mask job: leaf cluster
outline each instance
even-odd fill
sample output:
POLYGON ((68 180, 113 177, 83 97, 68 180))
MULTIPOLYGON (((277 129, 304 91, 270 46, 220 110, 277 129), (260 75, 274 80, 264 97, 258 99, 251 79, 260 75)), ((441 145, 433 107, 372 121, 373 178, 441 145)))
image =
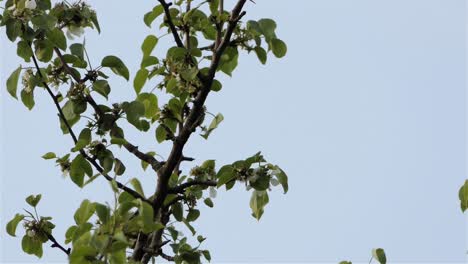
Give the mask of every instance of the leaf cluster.
MULTIPOLYGON (((64 176, 79 188, 84 188, 100 176, 108 181, 114 194, 114 201, 103 203, 84 200, 74 214, 74 224, 67 229, 64 242, 71 247, 66 250, 52 235, 53 225, 48 217, 18 214, 7 225, 7 233, 14 236, 18 222, 25 222, 26 234, 23 238, 23 251, 42 257, 42 244, 49 242, 67 254, 71 263, 147 263, 158 256, 177 263, 200 263, 202 259, 211 260, 210 251, 200 248, 205 238, 197 233, 193 223, 200 219, 200 201, 213 208, 217 190, 224 186, 229 191, 237 183, 244 185, 252 194, 250 204, 254 218, 260 220, 269 201, 268 193, 277 185, 288 191, 288 179, 282 168, 267 162, 260 153, 248 158, 217 167, 214 159, 206 161, 185 172, 181 170, 181 163, 195 160, 184 155, 184 147, 193 133, 208 139, 225 119, 222 114, 212 115, 204 104, 209 93, 222 91, 224 85, 215 77, 222 73, 233 77, 241 52, 254 53, 262 64, 266 64, 269 54, 281 59, 287 52, 286 44, 277 37, 277 24, 270 19, 242 21, 246 0, 239 0, 231 11, 226 11, 222 0, 201 1, 181 0, 168 3, 162 0, 143 16, 145 26, 154 27, 157 23, 163 35, 151 34, 141 39, 141 64, 133 75, 122 59, 113 54, 100 58, 90 58, 87 51, 88 47, 81 37, 90 29, 101 31, 96 12, 83 1, 72 3, 65 1, 52 5, 50 0, 6 0, 0 19, 0 26, 5 26, 8 39, 17 45, 17 55, 25 62, 12 72, 6 83, 6 89, 13 98, 18 99, 31 111, 35 106, 35 93, 45 93, 50 96, 59 116, 57 126, 74 141, 67 153, 46 152, 43 159, 55 161, 64 176), (153 193, 145 194, 138 176, 128 179, 125 162, 119 158, 121 150, 128 152, 141 162, 142 171, 151 169, 156 179, 153 193), (113 102, 111 78, 115 76, 133 84, 134 100, 113 102), (145 133, 153 133, 156 148, 143 151, 125 136, 133 129, 145 133), (175 43, 161 56, 155 55, 159 40, 164 37, 172 37, 175 43), (172 151, 165 157, 157 151, 160 144, 172 145, 172 151), (192 246, 190 237, 183 234, 181 229, 188 229, 198 243, 192 246), (172 249, 172 255, 165 254, 172 249)), ((26 200, 35 209, 41 196, 31 196, 26 200)))

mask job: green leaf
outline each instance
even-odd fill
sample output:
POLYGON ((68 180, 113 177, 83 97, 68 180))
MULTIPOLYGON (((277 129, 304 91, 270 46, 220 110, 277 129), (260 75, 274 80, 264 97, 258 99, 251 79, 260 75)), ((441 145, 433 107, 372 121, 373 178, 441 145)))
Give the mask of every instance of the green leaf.
POLYGON ((93 23, 95 27, 99 34, 100 33, 101 33, 100 25, 99 24, 96 13, 95 12, 91 12, 90 18, 93 23))
POLYGON ((177 84, 177 80, 175 78, 171 78, 167 83, 166 86, 166 90, 169 91, 173 90, 176 86, 177 84))
POLYGON ((128 82, 129 78, 129 73, 128 69, 125 65, 118 57, 114 56, 107 56, 102 60, 101 65, 103 67, 107 67, 111 69, 114 73, 125 78, 128 82))
POLYGON ((124 174, 124 173, 126 169, 125 165, 122 163, 120 159, 115 159, 114 171, 115 175, 119 176, 124 174))
POLYGON ((77 225, 81 225, 86 223, 94 213, 95 211, 95 204, 86 199, 87 200, 83 200, 80 206, 77 210, 74 215, 74 219, 77 225))
POLYGON ((37 194, 39 195, 31 195, 26 198, 26 202, 33 207, 36 207, 39 202, 41 199, 41 194, 37 194))
POLYGON ((210 10, 212 14, 217 14, 219 11, 218 6, 219 8, 219 0, 211 0, 209 4, 210 10))
POLYGON ((179 202, 178 202, 172 205, 172 211, 175 219, 180 222, 181 221, 183 220, 183 205, 179 202))
POLYGON ((235 175, 233 167, 230 165, 225 165, 219 170, 216 176, 218 180, 217 182, 217 186, 218 188, 229 182, 234 179, 235 179, 236 175, 235 175))
MULTIPOLYGON (((66 102, 62 108, 65 118, 68 122, 68 123, 71 127, 79 121, 80 117, 80 116, 75 114, 74 107, 75 109, 74 104, 72 100, 70 100, 66 102)), ((62 119, 62 118, 59 117, 61 128, 64 134, 65 134, 69 133, 68 129, 62 119)))
POLYGON ((249 20, 248 22, 247 20, 246 26, 247 30, 251 33, 256 36, 258 36, 262 34, 262 30, 259 23, 257 21, 249 20))
POLYGON ((111 152, 106 152, 106 154, 100 159, 100 163, 103 168, 105 172, 107 172, 111 171, 112 168, 114 163, 114 158, 111 152))
POLYGON ((92 143, 91 142, 92 138, 91 134, 91 130, 88 128, 84 128, 80 133, 78 140, 82 140, 82 141, 86 142, 86 144, 92 143))
POLYGON ((258 22, 260 28, 267 41, 268 41, 271 39, 276 37, 275 32, 277 25, 275 21, 271 19, 260 19, 258 22))
POLYGON ((36 255, 37 257, 41 258, 43 254, 42 243, 40 240, 35 237, 31 237, 27 235, 24 235, 22 241, 22 248, 25 253, 32 255, 36 255))
POLYGON ((143 68, 153 65, 157 64, 159 63, 159 59, 157 57, 151 56, 147 56, 145 57, 144 57, 141 63, 140 67, 143 68))
POLYGON ((352 264, 352 262, 346 261, 342 261, 338 264, 352 264))
MULTIPOLYGON (((149 165, 150 164, 142 160, 141 163, 142 168, 145 172, 148 167, 149 165)), ((154 157, 156 154, 155 152, 149 152, 145 154, 150 155, 154 157)))
POLYGON ((130 180, 130 184, 132 185, 136 192, 143 196, 143 197, 145 196, 144 193, 142 186, 140 182, 137 178, 134 178, 130 180))
POLYGON ((15 19, 8 19, 6 22, 5 27, 6 25, 6 32, 8 39, 12 42, 14 42, 21 32, 22 24, 19 20, 15 19))
POLYGON ((110 85, 109 87, 108 81, 104 80, 98 80, 93 83, 93 90, 105 97, 107 100, 109 95, 111 91, 110 85))
MULTIPOLYGON (((186 226, 191 232, 193 236, 194 235, 196 234, 196 231, 193 226, 188 222, 190 221, 185 220, 182 221, 186 226)), ((191 262, 194 263, 201 263, 198 261, 194 261, 196 262, 191 262)))
POLYGON ((69 49, 70 49, 71 54, 79 58, 80 60, 84 60, 84 49, 83 44, 77 43, 73 43, 75 44, 70 45, 69 49))
POLYGON ((190 209, 187 215, 186 219, 188 222, 192 222, 196 220, 197 220, 200 215, 200 211, 196 209, 190 209))
POLYGON ((264 208, 269 201, 268 193, 265 191, 253 191, 252 196, 250 202, 250 207, 252 210, 252 215, 259 221, 264 212, 264 208))
POLYGON ((126 106, 125 111, 127 118, 128 122, 130 123, 140 130, 145 130, 145 126, 142 126, 142 121, 139 119, 142 118, 145 114, 145 108, 144 104, 138 101, 134 101, 130 103, 129 103, 127 107, 126 106))
POLYGON ((212 170, 214 170, 216 162, 214 161, 216 160, 207 160, 203 162, 201 166, 201 168, 212 170))
POLYGON ((209 251, 207 250, 202 250, 201 253, 203 254, 204 258, 210 262, 211 260, 211 256, 209 251))
POLYGON ((178 61, 185 59, 187 51, 185 48, 179 47, 173 47, 168 50, 167 55, 168 58, 172 58, 173 60, 178 61))
POLYGON ((208 139, 209 135, 215 130, 224 119, 224 116, 221 114, 217 114, 213 120, 208 128, 206 129, 205 133, 201 135, 203 138, 208 139))
POLYGON ((278 39, 274 38, 276 39, 272 39, 270 43, 271 44, 271 48, 273 53, 277 58, 281 58, 285 56, 287 52, 287 47, 285 43, 282 40, 278 39))
POLYGON ((459 193, 460 204, 462 212, 464 212, 467 210, 468 206, 468 180, 466 180, 463 186, 460 188, 459 193))
POLYGON ((182 258, 184 264, 187 263, 202 263, 200 260, 200 256, 201 256, 199 252, 194 251, 190 250, 186 250, 188 251, 183 252, 180 257, 182 258))
POLYGON ((235 70, 238 65, 238 61, 239 55, 238 51, 236 47, 228 47, 222 56, 222 59, 220 65, 218 69, 220 70, 229 76, 232 76, 232 72, 235 70))
POLYGON ((250 186, 254 188, 255 190, 259 191, 263 191, 267 190, 270 186, 270 181, 271 177, 268 175, 256 175, 259 177, 253 177, 249 179, 250 186))
POLYGON ((212 84, 211 89, 212 91, 217 92, 221 90, 222 89, 222 85, 221 82, 217 81, 219 80, 214 79, 212 84))
POLYGON ((35 42, 35 54, 36 54, 39 61, 44 62, 48 62, 52 59, 53 53, 53 45, 49 40, 45 39, 43 40, 39 40, 35 42))
POLYGON ((17 47, 17 55, 24 59, 27 62, 29 62, 31 57, 33 56, 33 52, 31 48, 27 42, 23 40, 22 40, 18 42, 17 47))
POLYGON ((211 208, 215 207, 214 206, 213 201, 209 198, 208 198, 204 199, 205 206, 206 205, 211 208))
POLYGON ((110 254, 109 261, 109 263, 116 264, 124 264, 128 263, 126 254, 125 249, 128 245, 127 243, 119 242, 121 241, 117 241, 113 243, 111 247, 112 254, 110 254), (118 247, 115 246, 118 245, 118 247))
POLYGON ((92 168, 88 161, 80 154, 75 157, 75 159, 71 162, 70 169, 70 175, 71 179, 74 183, 80 187, 83 187, 84 181, 84 175, 86 174, 91 177, 92 175, 92 168))
POLYGON ((182 78, 187 81, 193 81, 196 77, 199 71, 198 70, 196 67, 193 67, 185 69, 180 72, 182 78))
POLYGON ((289 188, 288 183, 288 177, 284 171, 280 168, 277 166, 273 166, 272 170, 273 168, 272 174, 277 178, 278 182, 282 185, 284 192, 285 193, 287 193, 289 188))
POLYGON ((387 261, 385 253, 383 249, 382 248, 372 249, 372 254, 373 258, 377 260, 380 264, 386 264, 387 261))
POLYGON ((149 119, 150 119, 156 115, 159 111, 158 103, 158 99, 156 95, 151 93, 142 93, 138 95, 137 100, 143 104, 145 108, 145 117, 149 119))
POLYGON ((37 5, 37 8, 43 10, 47 10, 51 8, 51 0, 45 0, 41 1, 36 1, 37 5))
POLYGON ((152 206, 149 204, 140 200, 140 206, 139 210, 141 217, 143 225, 143 232, 145 233, 149 233, 153 231, 153 220, 154 214, 152 206))
POLYGON ((202 237, 204 236, 198 235, 197 237, 197 241, 200 243, 204 242, 206 239, 207 238, 202 237))
POLYGON ((150 55, 157 44, 158 43, 158 39, 156 36, 152 35, 148 35, 143 42, 141 48, 144 57, 148 56, 150 55))
POLYGON ((145 13, 144 20, 145 24, 149 27, 151 27, 152 22, 159 16, 164 12, 163 6, 161 5, 157 5, 151 11, 146 14, 145 13))
POLYGON ((91 236, 90 232, 87 232, 81 236, 80 240, 84 241, 81 243, 77 243, 73 247, 69 257, 69 263, 72 264, 91 264, 94 263, 88 260, 92 259, 96 259, 96 255, 98 254, 98 250, 94 247, 84 243, 90 243, 88 242, 91 238, 91 236))
POLYGON ((167 139, 167 133, 166 129, 162 126, 158 126, 155 133, 157 142, 160 143, 161 143, 167 139))
POLYGON ((59 28, 55 28, 51 30, 46 32, 46 35, 49 40, 57 47, 60 49, 65 51, 67 48, 67 41, 65 36, 62 30, 58 29, 59 28))
POLYGON ((94 203, 95 209, 95 211, 98 217, 103 224, 105 224, 109 221, 110 217, 110 208, 105 205, 98 203, 94 203))
POLYGON ((262 47, 258 46, 256 47, 254 48, 256 49, 254 49, 257 56, 260 61, 263 65, 265 65, 267 61, 267 52, 262 47))
POLYGON ((257 152, 256 154, 248 158, 244 161, 247 167, 249 167, 254 163, 266 162, 261 152, 257 152))
POLYGON ((45 154, 41 157, 46 160, 53 159, 57 157, 55 153, 51 152, 49 152, 45 154))
POLYGON ((11 236, 15 237, 17 235, 15 235, 18 224, 23 220, 25 216, 20 214, 16 214, 14 218, 7 223, 6 228, 7 233, 11 236))
POLYGON ((78 151, 84 148, 90 144, 91 142, 91 130, 87 128, 86 128, 82 130, 79 136, 77 143, 76 143, 74 148, 72 148, 72 151, 78 151))
POLYGON ((35 105, 34 96, 33 90, 28 91, 27 89, 23 89, 21 92, 21 100, 23 103, 28 109, 28 110, 32 110, 32 109, 34 106, 35 105))
POLYGON ((133 85, 134 83, 134 88, 136 93, 139 94, 146 82, 148 77, 149 71, 143 68, 139 70, 138 69, 137 75, 136 73, 133 85))
POLYGON ((19 77, 22 69, 20 65, 15 71, 14 70, 8 79, 7 80, 7 84, 6 82, 7 88, 7 90, 12 97, 17 98, 17 89, 19 77))
POLYGON ((125 139, 121 138, 111 138, 111 144, 113 144, 121 146, 128 143, 125 139))
POLYGON ((55 16, 46 14, 44 13, 45 14, 34 16, 31 20, 31 22, 37 27, 42 29, 46 29, 46 30, 54 28, 57 22, 57 18, 55 16))

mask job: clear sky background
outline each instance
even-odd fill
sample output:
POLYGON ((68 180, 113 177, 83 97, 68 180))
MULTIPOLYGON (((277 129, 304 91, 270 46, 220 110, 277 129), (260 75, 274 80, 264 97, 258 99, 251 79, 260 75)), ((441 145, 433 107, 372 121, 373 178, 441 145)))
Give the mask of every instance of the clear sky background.
MULTIPOLYGON (((260 223, 250 216, 249 194, 240 187, 228 193, 219 191, 214 209, 204 210, 197 226, 199 233, 209 238, 204 246, 211 250, 214 261, 249 262, 336 262, 340 260, 367 261, 373 247, 384 247, 391 262, 464 262, 466 249, 466 220, 459 208, 457 193, 465 174, 465 0, 319 0, 273 1, 257 0, 247 4, 248 18, 273 17, 279 24, 278 35, 289 44, 289 53, 284 60, 270 59, 267 66, 261 66, 254 55, 243 56, 233 78, 223 77, 225 84, 222 92, 211 96, 208 102, 209 111, 224 113, 225 121, 207 142, 195 135, 186 152, 200 161, 215 158, 219 164, 229 163, 262 150, 267 159, 282 166, 290 178, 290 191, 286 196, 278 189, 274 191, 260 223)), ((27 207, 23 199, 30 194, 44 193, 38 211, 43 215, 53 216, 57 226, 53 234, 63 242, 66 228, 73 223, 73 213, 83 198, 103 202, 111 199, 108 185, 102 180, 81 191, 50 162, 39 158, 49 150, 63 154, 72 147, 72 139, 60 133, 56 112, 51 101, 43 91, 36 91, 36 106, 31 113, 20 103, 7 96, 4 84, 7 77, 20 63, 15 54, 15 47, 7 41, 2 30, 0 46, 1 60, 1 200, 0 262, 37 262, 36 258, 21 253, 21 239, 7 237, 3 227, 13 215, 27 207)), ((94 1, 89 1, 97 9, 103 31, 101 35, 89 33, 86 41, 94 66, 106 55, 119 55, 131 69, 135 69, 141 60, 140 44, 148 33, 162 35, 155 29, 150 30, 143 24, 142 15, 151 9, 157 1, 94 1)), ((142 179, 147 194, 154 190, 154 175, 139 173, 139 163, 130 156, 123 154, 130 176, 142 179)), ((143 135, 133 129, 129 136, 144 150, 154 149, 164 157, 168 146, 156 146, 153 134, 143 135)), ((113 100, 131 100, 134 95, 132 85, 112 76, 113 100)), ((65 261, 60 251, 46 248, 42 262, 65 261)), ((162 55, 171 39, 167 36, 157 49, 162 55)))

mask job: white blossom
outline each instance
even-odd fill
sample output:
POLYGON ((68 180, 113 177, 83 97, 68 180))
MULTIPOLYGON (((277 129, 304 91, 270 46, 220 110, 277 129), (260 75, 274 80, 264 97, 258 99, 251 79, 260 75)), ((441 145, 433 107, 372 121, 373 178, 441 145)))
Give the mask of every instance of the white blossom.
POLYGON ((279 181, 277 179, 273 178, 270 180, 270 183, 274 186, 278 186, 279 185, 279 181))
POLYGON ((214 198, 212 199, 216 198, 217 194, 217 190, 213 187, 210 187, 209 192, 209 194, 210 198, 214 198))
POLYGON ((26 0, 25 4, 25 8, 30 9, 35 9, 37 6, 37 4, 35 0, 26 0))
POLYGON ((78 38, 82 36, 84 32, 84 29, 80 27, 70 26, 69 26, 67 31, 66 34, 69 39, 74 39, 74 37, 78 37, 78 38))
POLYGON ((65 178, 69 175, 69 170, 65 169, 66 170, 62 170, 62 177, 65 178))

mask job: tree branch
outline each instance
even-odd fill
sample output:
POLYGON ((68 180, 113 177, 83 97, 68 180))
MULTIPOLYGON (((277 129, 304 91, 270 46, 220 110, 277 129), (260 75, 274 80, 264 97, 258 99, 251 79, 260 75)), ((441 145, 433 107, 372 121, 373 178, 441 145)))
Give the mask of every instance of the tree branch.
POLYGON ((153 169, 153 170, 157 171, 163 166, 164 162, 160 162, 157 160, 152 156, 144 153, 138 150, 138 147, 133 145, 132 144, 127 142, 123 145, 126 150, 133 154, 141 160, 149 164, 150 164, 153 169))
POLYGON ((183 128, 179 134, 174 140, 172 150, 164 166, 159 171, 159 175, 157 187, 155 192, 154 207, 156 213, 161 206, 168 191, 168 182, 172 172, 182 157, 182 151, 185 144, 192 133, 197 120, 202 113, 204 103, 210 91, 216 71, 220 62, 221 56, 225 50, 228 44, 239 19, 245 14, 245 12, 241 12, 246 0, 239 0, 232 12, 228 27, 222 43, 215 53, 210 68, 208 78, 204 81, 203 86, 193 103, 193 106, 187 118, 183 128))
MULTIPOLYGON (((173 142, 173 146, 166 163, 164 165, 158 172, 158 181, 153 202, 153 208, 156 216, 158 214, 169 191, 168 185, 169 179, 174 169, 180 161, 182 156, 184 146, 192 133, 200 116, 203 112, 203 106, 210 91, 222 55, 230 42, 230 40, 238 22, 245 14, 242 9, 247 0, 239 0, 232 11, 226 32, 220 45, 214 53, 207 78, 201 79, 203 85, 198 94, 193 102, 193 106, 188 115, 183 128, 173 142)), ((151 240, 150 248, 156 248, 160 237, 154 235, 151 240)), ((146 263, 150 260, 144 257, 142 262, 146 263)), ((174 35, 178 36, 176 31, 174 35)))
POLYGON ((169 7, 173 4, 172 3, 168 3, 164 0, 158 0, 162 6, 167 19, 167 23, 169 26, 171 32, 178 47, 184 47, 184 45, 178 33, 177 29, 174 24, 171 16, 169 7))
POLYGON ((217 182, 215 181, 206 181, 192 180, 194 181, 187 182, 183 184, 179 185, 169 189, 168 192, 168 193, 172 194, 183 193, 185 190, 186 189, 193 186, 201 186, 205 187, 214 186, 212 187, 217 186, 217 182))
POLYGON ((180 195, 175 198, 170 202, 164 206, 165 211, 166 210, 170 208, 171 206, 180 201, 187 199, 188 198, 184 195, 180 195))
MULTIPOLYGON (((152 169, 156 171, 161 168, 163 163, 158 161, 152 156, 139 151, 138 147, 127 141, 127 142, 124 146, 126 150, 133 154, 141 160, 151 165, 152 169)), ((65 61, 63 56, 61 52, 58 48, 54 48, 55 52, 59 58, 64 68, 67 72, 76 82, 81 83, 85 82, 88 78, 81 79, 73 72, 69 66, 65 61)), ((98 116, 102 117, 103 115, 102 111, 96 102, 91 95, 87 94, 85 97, 86 101, 91 105, 98 116)))
MULTIPOLYGON (((62 109, 57 98, 53 93, 47 83, 44 81, 42 83, 53 100, 56 107, 59 113, 59 116, 65 125, 71 136, 75 144, 79 141, 78 140, 67 119, 66 119, 62 109)), ((109 181, 113 181, 114 179, 106 173, 104 171, 102 167, 83 150, 81 148, 80 154, 94 166, 98 172, 102 175, 109 181)), ((127 187, 120 182, 116 181, 118 188, 119 188, 127 192, 136 198, 143 201, 150 202, 148 200, 137 192, 132 189, 127 187)), ((34 64, 41 79, 44 80, 44 77, 41 71, 37 60, 34 54, 32 56, 34 64)), ((31 43, 28 44, 31 46, 31 43)))
POLYGON ((174 257, 172 256, 167 255, 161 250, 160 249, 159 256, 160 256, 166 260, 170 261, 174 261, 174 257))
MULTIPOLYGON (((148 249, 151 251, 155 251, 156 254, 154 254, 150 252, 145 253, 142 258, 141 263, 148 263, 151 258, 160 254, 163 246, 168 243, 170 242, 168 241, 162 242, 162 236, 164 232, 164 228, 152 233, 151 241, 150 245, 148 249)), ((170 211, 166 209, 168 208, 163 208, 160 213, 161 217, 160 216, 160 221, 162 225, 166 226, 170 219, 170 211)))
POLYGON ((83 83, 84 81, 80 79, 78 75, 75 74, 77 73, 71 70, 71 69, 65 61, 63 56, 59 49, 56 47, 54 47, 54 50, 57 55, 59 58, 64 68, 71 77, 78 83, 83 83))
MULTIPOLYGON (((214 44, 215 49, 217 49, 221 43, 222 37, 222 32, 224 24, 225 23, 219 22, 221 23, 217 23, 216 26, 217 30, 216 39, 215 46, 214 44)), ((219 16, 223 16, 222 15, 224 12, 224 0, 220 0, 219 5, 219 16)))
POLYGON ((72 248, 68 248, 66 249, 62 246, 57 241, 51 234, 44 232, 49 240, 53 243, 51 246, 53 248, 58 248, 62 251, 67 255, 70 255, 71 249, 72 248))

